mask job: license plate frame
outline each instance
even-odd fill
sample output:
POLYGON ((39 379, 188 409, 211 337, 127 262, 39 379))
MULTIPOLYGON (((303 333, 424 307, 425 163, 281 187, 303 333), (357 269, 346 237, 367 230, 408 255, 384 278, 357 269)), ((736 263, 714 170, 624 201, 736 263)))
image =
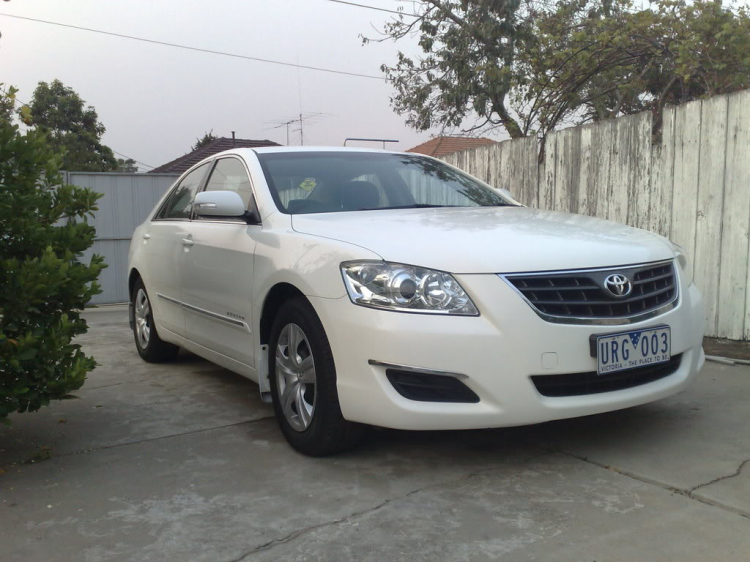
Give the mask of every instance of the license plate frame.
POLYGON ((667 325, 660 325, 641 329, 604 334, 590 335, 590 347, 591 354, 597 361, 597 374, 603 376, 642 367, 655 365, 668 362, 672 358, 671 339, 671 327, 667 325), (656 339, 656 352, 654 352, 654 335, 656 339), (622 357, 624 348, 626 357, 622 357), (648 343, 644 347, 644 340, 648 343))

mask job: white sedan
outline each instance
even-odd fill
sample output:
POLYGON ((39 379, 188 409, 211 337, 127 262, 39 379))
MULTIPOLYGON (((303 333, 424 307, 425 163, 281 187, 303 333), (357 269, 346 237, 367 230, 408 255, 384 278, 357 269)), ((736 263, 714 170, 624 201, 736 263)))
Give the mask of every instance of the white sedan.
POLYGON ((264 400, 272 401, 281 431, 292 447, 308 455, 329 455, 354 446, 367 425, 413 430, 486 428, 535 423, 614 410, 650 402, 682 391, 703 367, 702 337, 704 320, 701 295, 692 282, 689 259, 679 247, 658 235, 596 218, 525 208, 500 191, 438 160, 419 155, 357 149, 263 148, 230 150, 198 163, 178 180, 134 234, 129 260, 130 316, 138 352, 148 362, 171 360, 181 347, 257 382, 264 400))

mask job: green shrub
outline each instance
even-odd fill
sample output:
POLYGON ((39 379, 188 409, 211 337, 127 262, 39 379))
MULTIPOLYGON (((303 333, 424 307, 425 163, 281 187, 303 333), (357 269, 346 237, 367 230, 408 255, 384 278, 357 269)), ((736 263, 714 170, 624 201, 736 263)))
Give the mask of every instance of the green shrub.
MULTIPOLYGON (((99 195, 88 189, 62 184, 60 170, 61 155, 51 149, 43 132, 32 128, 24 132, 9 118, 13 115, 9 112, 0 117, 0 421, 11 413, 37 410, 53 399, 60 399, 83 385, 87 373, 96 366, 94 359, 84 354, 73 338, 88 331, 80 312, 92 296, 100 292, 96 279, 104 265, 101 257, 94 255, 88 264, 81 262, 81 256, 93 243, 96 230, 85 220, 95 211, 99 195)), ((13 105, 15 90, 2 95, 2 106, 13 105)))

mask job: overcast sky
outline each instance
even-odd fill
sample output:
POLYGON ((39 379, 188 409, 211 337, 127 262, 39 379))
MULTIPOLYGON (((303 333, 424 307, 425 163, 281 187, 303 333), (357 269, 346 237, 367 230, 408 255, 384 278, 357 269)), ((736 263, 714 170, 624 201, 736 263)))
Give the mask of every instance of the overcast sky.
MULTIPOLYGON (((299 113, 324 113, 304 128, 305 145, 341 145, 346 137, 390 138, 401 141, 394 148, 406 149, 429 139, 431 132, 414 132, 392 111, 389 101, 392 90, 383 80, 338 75, 172 48, 0 16, 0 82, 20 88, 18 98, 28 101, 37 82, 57 79, 76 90, 87 103, 94 106, 107 130, 103 141, 113 149, 155 167, 187 152, 197 137, 210 130, 219 136, 230 136, 233 129, 239 138, 270 139, 286 145, 286 128, 272 129, 274 122, 295 118, 299 113)), ((320 0, 104 0, 11 0, 0 3, 0 13, 20 15, 163 41, 275 60, 379 76, 381 63, 395 63, 397 51, 416 52, 416 41, 362 44, 359 34, 373 35, 390 16, 386 13, 320 0)), ((405 4, 396 0, 352 0, 362 4, 391 8, 405 4)), ((299 132, 292 132, 290 144, 299 144, 299 132)))

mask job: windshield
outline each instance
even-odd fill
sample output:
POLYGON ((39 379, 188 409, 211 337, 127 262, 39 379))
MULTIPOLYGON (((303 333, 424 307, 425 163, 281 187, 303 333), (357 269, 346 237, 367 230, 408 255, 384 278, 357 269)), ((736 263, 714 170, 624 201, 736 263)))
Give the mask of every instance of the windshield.
POLYGON ((425 207, 469 207, 514 205, 489 187, 441 162, 416 155, 358 152, 293 152, 257 154, 278 209, 287 214, 301 214, 425 207))

